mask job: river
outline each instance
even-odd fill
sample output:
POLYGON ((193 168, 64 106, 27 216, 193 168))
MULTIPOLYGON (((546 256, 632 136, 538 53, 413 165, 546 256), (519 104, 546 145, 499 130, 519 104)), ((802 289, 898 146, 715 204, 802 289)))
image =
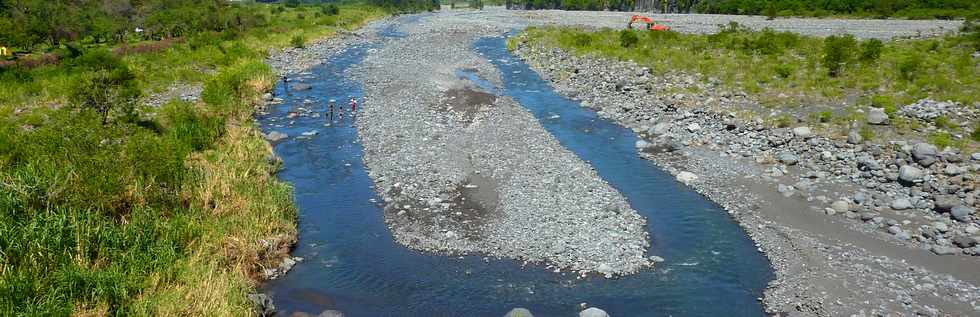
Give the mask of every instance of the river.
MULTIPOLYGON (((764 316, 763 309, 757 299, 772 276, 768 261, 758 252, 744 231, 716 204, 674 180, 670 175, 635 154, 636 134, 555 93, 548 83, 506 50, 504 38, 484 38, 472 47, 490 61, 501 71, 504 87, 495 87, 471 74, 460 71, 458 75, 498 94, 508 95, 524 105, 561 144, 589 163, 647 219, 652 246, 648 254, 663 256, 667 261, 641 273, 618 279, 585 278, 555 273, 535 265, 524 266, 514 261, 471 256, 455 257, 421 254, 394 243, 383 221, 382 208, 361 159, 363 150, 357 142, 356 119, 327 127, 323 117, 302 116, 287 120, 288 112, 304 106, 322 113, 329 98, 344 106, 349 96, 361 96, 361 84, 345 79, 344 71, 362 60, 378 43, 353 46, 310 71, 304 80, 313 89, 297 91, 276 87, 285 100, 257 118, 265 132, 280 131, 292 136, 273 148, 285 163, 278 177, 294 186, 295 202, 299 211, 299 241, 292 255, 305 258, 289 274, 262 286, 283 314, 301 311, 315 314, 326 309, 337 309, 349 316, 501 316, 514 307, 527 307, 537 316, 575 316, 581 303, 602 308, 614 316, 764 316), (316 136, 296 137, 315 130, 316 136)), ((400 40, 401 34, 394 28, 381 33, 391 40, 400 40)), ((401 23, 414 23, 413 19, 403 19, 401 23)))

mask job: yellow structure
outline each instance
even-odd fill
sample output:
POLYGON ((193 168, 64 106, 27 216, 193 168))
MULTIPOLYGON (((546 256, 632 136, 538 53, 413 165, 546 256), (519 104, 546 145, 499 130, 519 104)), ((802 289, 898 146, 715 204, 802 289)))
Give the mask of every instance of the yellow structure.
POLYGON ((11 54, 11 53, 8 48, 1 46, 0 47, 0 56, 10 56, 11 54))

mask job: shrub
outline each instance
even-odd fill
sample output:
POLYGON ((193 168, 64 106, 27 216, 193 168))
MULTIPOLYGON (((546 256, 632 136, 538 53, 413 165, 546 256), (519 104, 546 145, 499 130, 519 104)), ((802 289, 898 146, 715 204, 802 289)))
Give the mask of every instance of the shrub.
POLYGON ((892 97, 887 95, 874 95, 871 99, 871 104, 873 107, 882 108, 887 115, 891 116, 897 112, 897 107, 896 103, 892 97))
POLYGON ((206 81, 202 92, 201 99, 220 113, 233 113, 241 110, 243 101, 254 96, 257 92, 255 88, 249 85, 251 80, 265 76, 271 76, 271 69, 263 63, 254 61, 227 67, 225 70, 206 81))
POLYGON ((297 48, 301 48, 305 47, 305 37, 302 35, 294 35, 291 39, 290 43, 293 47, 297 48))
POLYGON ((590 46, 592 42, 592 38, 589 34, 585 33, 578 33, 574 35, 574 43, 576 47, 586 47, 590 46))
POLYGON ((796 68, 794 65, 790 64, 780 64, 775 67, 775 71, 779 77, 784 78, 789 78, 795 72, 796 68))
POLYGON ((862 43, 860 59, 862 62, 869 63, 876 61, 880 57, 883 47, 883 42, 877 39, 872 39, 862 43))
POLYGON ((285 3, 285 5, 286 7, 295 8, 300 6, 301 2, 300 0, 286 0, 285 3))
POLYGON ((942 131, 941 131, 930 134, 927 141, 932 144, 936 145, 940 150, 953 144, 953 140, 949 133, 942 131))
POLYGON ((328 4, 321 7, 321 12, 324 14, 331 16, 338 15, 339 13, 339 8, 334 4, 328 4))
POLYGON ((838 76, 840 72, 852 58, 852 53, 856 45, 856 41, 852 35, 847 34, 842 36, 830 36, 825 39, 823 61, 824 64, 828 69, 830 76, 834 77, 838 76))
POLYGON ((958 125, 950 120, 948 117, 944 116, 939 116, 934 119, 934 124, 937 128, 944 129, 957 129, 958 125))
POLYGON ((829 110, 825 110, 827 111, 823 111, 819 112, 818 117, 819 122, 824 123, 830 122, 833 118, 833 112, 829 110))
POLYGON ((635 47, 638 42, 638 38, 635 31, 630 30, 622 30, 619 35, 620 45, 625 48, 635 47))
POLYGON ((910 53, 899 60, 897 67, 899 73, 899 77, 906 81, 910 81, 914 80, 919 69, 921 64, 921 58, 918 54, 910 53))
POLYGON ((980 122, 978 122, 974 125, 973 130, 970 135, 973 140, 979 142, 980 142, 980 122))
POLYGON ((194 151, 198 151, 210 148, 217 139, 223 133, 224 123, 220 118, 208 116, 197 113, 194 109, 193 105, 187 102, 175 101, 167 104, 162 107, 160 113, 161 123, 167 136, 177 144, 184 148, 186 152, 194 151))
POLYGON ((857 132, 861 135, 864 140, 870 140, 874 139, 875 135, 875 131, 869 126, 866 125, 861 127, 861 129, 857 132))
POLYGON ((136 119, 135 108, 141 92, 137 84, 136 77, 122 61, 112 56, 106 51, 96 51, 78 58, 75 62, 76 67, 88 70, 81 79, 73 82, 69 90, 68 98, 71 105, 83 109, 96 111, 99 115, 103 124, 107 123, 111 113, 132 123, 136 119))

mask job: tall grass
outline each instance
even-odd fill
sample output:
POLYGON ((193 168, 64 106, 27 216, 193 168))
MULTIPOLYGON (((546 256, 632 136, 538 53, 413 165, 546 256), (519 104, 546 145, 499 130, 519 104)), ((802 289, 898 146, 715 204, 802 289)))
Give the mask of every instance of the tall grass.
POLYGON ((171 102, 159 108, 140 108, 138 119, 103 121, 96 110, 68 105, 72 84, 88 74, 65 63, 26 70, 5 70, 0 77, 0 183, 0 315, 240 316, 253 314, 245 295, 253 289, 262 268, 275 266, 295 240, 295 214, 289 187, 276 180, 271 149, 251 122, 251 116, 261 92, 269 90, 276 77, 262 59, 268 49, 286 47, 293 34, 318 39, 386 14, 378 8, 356 5, 340 5, 338 15, 323 15, 318 7, 300 6, 275 13, 269 5, 255 8, 277 17, 271 25, 237 34, 199 34, 164 49, 121 56, 146 95, 178 82, 203 84, 202 103, 171 102))

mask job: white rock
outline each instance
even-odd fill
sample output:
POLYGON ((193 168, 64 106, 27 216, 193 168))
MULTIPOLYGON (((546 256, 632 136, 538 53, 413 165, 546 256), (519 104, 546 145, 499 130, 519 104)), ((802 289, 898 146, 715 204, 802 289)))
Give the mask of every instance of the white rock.
POLYGON ((676 177, 677 180, 685 184, 689 184, 693 182, 698 180, 699 177, 695 174, 691 172, 685 171, 681 171, 683 172, 678 173, 676 177))
POLYGON ((579 313, 579 317, 609 317, 609 315, 604 311, 598 308, 592 307, 589 308, 585 310, 584 310, 579 313))

